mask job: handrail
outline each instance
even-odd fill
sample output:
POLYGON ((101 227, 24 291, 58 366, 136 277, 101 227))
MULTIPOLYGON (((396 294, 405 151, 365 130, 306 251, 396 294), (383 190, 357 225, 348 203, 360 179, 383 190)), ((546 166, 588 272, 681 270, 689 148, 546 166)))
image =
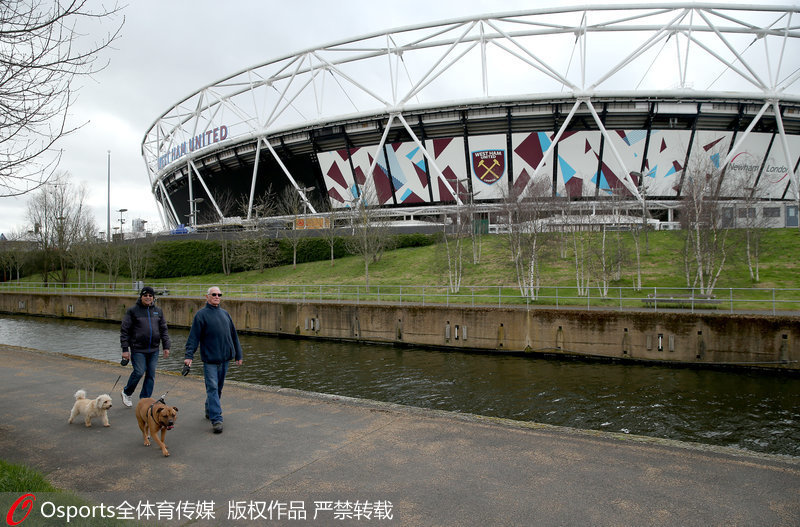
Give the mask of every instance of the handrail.
MULTIPOLYGON (((574 286, 541 286, 534 297, 524 296, 514 285, 500 284, 472 286, 462 286, 458 292, 453 292, 445 285, 396 285, 378 284, 369 286, 344 284, 225 284, 218 284, 228 298, 304 302, 330 302, 404 304, 486 307, 508 307, 667 312, 678 310, 693 312, 737 314, 752 313, 800 316, 800 288, 716 288, 712 294, 703 294, 696 288, 664 287, 660 286, 637 289, 630 287, 608 287, 604 294, 597 288, 588 288, 581 295, 574 286)), ((66 294, 110 294, 135 296, 139 289, 135 283, 80 283, 0 282, 0 292, 66 294)), ((203 298, 209 285, 176 282, 148 282, 156 291, 157 295, 203 298)))

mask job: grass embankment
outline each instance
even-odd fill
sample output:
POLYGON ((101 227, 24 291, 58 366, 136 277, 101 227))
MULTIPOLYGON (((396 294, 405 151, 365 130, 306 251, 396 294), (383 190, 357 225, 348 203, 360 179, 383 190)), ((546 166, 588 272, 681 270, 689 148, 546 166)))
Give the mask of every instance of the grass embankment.
MULTIPOLYGON (((611 232, 606 235, 607 252, 616 251, 617 238, 622 243, 622 264, 619 279, 608 281, 609 292, 600 291, 599 273, 592 267, 601 233, 591 233, 594 238, 586 252, 584 282, 587 292, 578 292, 571 236, 554 233, 541 237, 539 289, 535 301, 520 296, 514 264, 511 260, 507 238, 502 235, 483 235, 479 263, 473 263, 472 243, 468 238, 463 244, 463 275, 458 299, 448 289, 448 263, 444 244, 389 250, 369 266, 369 293, 365 294, 366 279, 363 260, 356 256, 327 260, 269 268, 263 271, 246 271, 227 275, 219 273, 164 279, 147 277, 148 284, 170 288, 171 294, 197 296, 209 285, 220 285, 233 296, 255 294, 284 298, 306 298, 364 300, 443 302, 497 304, 501 295, 503 304, 586 305, 588 298, 593 306, 616 306, 643 307, 642 298, 657 291, 659 295, 688 293, 679 289, 687 288, 683 250, 685 233, 681 231, 649 232, 646 251, 642 237, 641 262, 642 290, 636 290, 637 268, 632 236, 626 232, 611 232)), ((713 290, 717 298, 713 307, 786 311, 800 308, 797 291, 778 291, 773 298, 773 289, 793 289, 800 285, 800 231, 793 229, 768 229, 760 232, 759 281, 751 279, 745 256, 744 232, 736 230, 729 233, 729 246, 725 266, 713 290)), ((119 277, 117 291, 130 291, 131 279, 119 277)), ((108 278, 98 274, 94 283, 103 283, 108 278)), ((40 280, 36 275, 26 279, 32 282, 40 280)))
MULTIPOLYGON (((733 248, 718 283, 719 288, 793 288, 800 284, 800 231, 793 229, 769 229, 762 232, 759 282, 752 281, 744 256, 743 241, 733 248)), ((281 266, 260 271, 249 271, 225 275, 221 273, 192 276, 169 280, 175 282, 206 284, 222 283, 227 284, 365 284, 364 263, 359 257, 351 256, 335 260, 332 267, 330 260, 299 264, 295 270, 292 266, 281 266)), ((447 257, 442 243, 431 246, 398 249, 384 253, 380 260, 369 266, 369 285, 447 285, 447 257)), ((642 279, 644 287, 687 287, 683 259, 683 233, 679 231, 660 231, 649 233, 649 251, 642 250, 642 279)), ((463 253, 463 286, 503 285, 516 286, 516 277, 506 240, 502 235, 483 235, 480 263, 472 263, 472 247, 469 241, 465 243, 463 253)), ((569 246, 565 258, 561 256, 557 236, 551 235, 542 254, 541 283, 548 286, 571 287, 575 285, 575 265, 569 246)), ((620 233, 627 254, 620 279, 611 283, 616 287, 632 287, 636 278, 636 265, 629 233, 620 233)))

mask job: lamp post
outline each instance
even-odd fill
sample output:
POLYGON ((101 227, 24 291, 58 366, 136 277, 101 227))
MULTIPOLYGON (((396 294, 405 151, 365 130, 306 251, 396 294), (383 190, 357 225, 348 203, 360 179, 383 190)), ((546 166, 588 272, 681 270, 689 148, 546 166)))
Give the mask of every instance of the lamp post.
POLYGON ((111 238, 111 232, 110 209, 110 149, 107 152, 108 157, 107 180, 107 230, 106 241, 109 242, 111 238))
POLYGON ((125 220, 123 217, 123 213, 128 211, 129 210, 125 208, 121 208, 116 211, 120 214, 120 220, 119 218, 120 226, 120 236, 124 238, 124 230, 123 226, 125 222, 125 220))
POLYGON ((204 202, 204 198, 196 198, 190 200, 190 213, 191 227, 195 227, 197 223, 197 204, 204 202))

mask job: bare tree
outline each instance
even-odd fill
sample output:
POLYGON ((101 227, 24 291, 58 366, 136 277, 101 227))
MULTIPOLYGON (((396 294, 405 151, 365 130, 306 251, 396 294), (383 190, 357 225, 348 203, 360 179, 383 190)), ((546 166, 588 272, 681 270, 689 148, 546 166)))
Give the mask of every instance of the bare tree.
MULTIPOLYGON (((466 232, 468 232, 471 239, 472 245, 473 264, 478 265, 480 261, 482 253, 482 238, 484 225, 479 219, 475 199, 480 192, 470 193, 468 189, 464 187, 463 191, 462 203, 459 210, 462 222, 464 223, 466 232)), ((460 180, 457 192, 461 193, 462 187, 460 180)))
POLYGON ((590 260, 591 275, 596 282, 599 290, 602 297, 607 297, 611 281, 618 280, 620 276, 619 272, 621 261, 620 252, 615 249, 615 239, 618 232, 611 233, 605 224, 599 226, 600 231, 597 236, 592 236, 590 248, 592 258, 590 260))
POLYGON ((518 286, 521 296, 536 299, 540 288, 540 275, 543 234, 545 227, 545 220, 551 215, 547 209, 548 199, 550 195, 550 184, 542 179, 526 187, 523 196, 512 192, 504 200, 504 216, 508 217, 507 231, 506 237, 514 264, 518 286))
POLYGON ((369 267, 371 263, 379 261, 384 250, 388 248, 389 242, 389 230, 386 220, 378 214, 376 209, 368 207, 365 203, 376 202, 376 200, 371 200, 369 196, 370 191, 365 190, 360 199, 354 202, 352 213, 353 236, 348 241, 348 246, 351 252, 360 256, 364 263, 366 287, 369 291, 369 267))
POLYGON ((461 199, 452 214, 445 214, 443 224, 443 235, 444 247, 447 258, 448 284, 450 293, 458 293, 463 279, 463 248, 464 242, 469 233, 471 225, 469 217, 469 212, 462 201, 468 196, 468 189, 464 188, 462 181, 458 181, 456 191, 461 199))
POLYGON ((443 229, 444 246, 447 256, 448 286, 451 293, 459 293, 463 275, 463 242, 468 225, 464 220, 459 210, 454 214, 446 217, 446 221, 443 222, 444 231, 443 229))
POLYGON ((687 287, 698 287, 700 295, 711 295, 723 270, 731 248, 730 225, 725 225, 721 214, 723 209, 720 200, 720 195, 730 195, 724 188, 739 184, 731 178, 720 181, 720 171, 709 161, 698 159, 687 167, 682 188, 682 201, 681 210, 685 231, 684 258, 687 287))
MULTIPOLYGON (((218 223, 222 223, 225 218, 230 216, 231 214, 241 202, 238 203, 231 190, 227 188, 225 188, 212 194, 213 200, 216 204, 216 208, 210 200, 205 200, 201 203, 208 205, 201 208, 195 202, 195 213, 198 223, 203 224, 218 223)), ((223 273, 227 276, 231 274, 233 262, 235 259, 235 242, 229 237, 224 235, 220 237, 219 242, 221 253, 221 261, 223 273)), ((225 228, 224 223, 222 228, 225 228)))
MULTIPOLYGON (((276 214, 277 208, 277 201, 270 185, 266 191, 255 198, 252 209, 253 228, 237 241, 233 248, 233 258, 243 269, 263 271, 277 260, 277 247, 270 239, 270 231, 278 224, 273 220, 267 219, 276 214)), ((248 196, 244 195, 240 198, 239 209, 247 212, 250 206, 248 196)))
POLYGON ((19 280, 21 277, 21 270, 30 256, 31 251, 29 242, 25 241, 26 236, 20 232, 14 231, 9 235, 7 240, 0 243, 0 262, 2 262, 2 267, 5 280, 19 280))
POLYGON ((108 64, 100 60, 101 53, 118 38, 124 19, 117 23, 122 8, 116 5, 110 7, 86 0, 61 1, 31 0, 12 0, 0 2, 0 113, 3 117, 0 121, 0 196, 20 195, 38 188, 55 173, 61 154, 56 145, 57 141, 79 128, 69 122, 69 111, 74 101, 77 88, 76 78, 100 72, 108 64), (99 41, 87 36, 98 28, 110 28, 99 41))
POLYGON ((78 240, 72 246, 72 254, 78 275, 78 282, 81 282, 81 272, 85 272, 85 282, 95 284, 95 275, 100 258, 101 250, 96 225, 93 218, 88 217, 81 227, 82 231, 79 235, 78 240))
POLYGON ((339 209, 330 206, 326 219, 327 222, 323 230, 323 234, 330 248, 330 261, 332 268, 334 265, 334 251, 337 242, 340 238, 339 226, 337 226, 337 221, 343 216, 343 212, 339 209))
POLYGON ((77 187, 72 184, 68 174, 62 173, 55 176, 52 182, 42 187, 32 195, 28 202, 27 217, 32 229, 34 238, 43 256, 42 279, 47 282, 51 271, 57 270, 59 280, 63 283, 67 283, 70 264, 70 250, 73 244, 78 242, 87 222, 93 221, 83 208, 87 192, 85 185, 77 187))
POLYGON ((623 193, 615 191, 612 195, 608 204, 610 208, 609 214, 604 216, 603 221, 599 222, 598 226, 600 230, 599 236, 593 236, 591 246, 592 256, 591 263, 592 275, 597 283, 601 296, 607 297, 611 281, 620 281, 622 274, 622 266, 626 258, 622 237, 621 229, 629 224, 626 216, 623 212, 623 204, 625 197, 623 193))
POLYGON ((149 261, 148 254, 151 244, 146 238, 135 238, 128 242, 125 247, 126 254, 131 278, 133 282, 144 281, 147 275, 147 270, 149 261))
POLYGON ((297 249, 301 237, 304 233, 298 230, 298 221, 304 209, 304 202, 298 190, 293 187, 286 187, 280 195, 277 205, 277 209, 282 216, 286 216, 291 218, 291 228, 282 231, 283 236, 289 240, 293 250, 293 269, 296 269, 297 259, 297 249))
POLYGON ((108 276, 109 285, 112 290, 116 289, 116 283, 119 275, 121 258, 121 247, 115 243, 101 243, 101 250, 100 259, 106 269, 108 276))
POLYGON ((564 227, 569 232, 575 271, 577 295, 582 296, 588 295, 590 276, 588 266, 592 236, 592 218, 584 203, 575 201, 567 201, 566 205, 568 212, 564 217, 564 227))
POLYGON ((744 230, 745 257, 752 282, 760 282, 760 259, 762 254, 761 239, 764 230, 768 225, 767 219, 763 214, 759 215, 757 206, 761 196, 759 189, 745 186, 736 186, 740 199, 739 204, 736 208, 735 217, 736 226, 744 230))
POLYGON ((631 222, 630 227, 630 233, 633 244, 634 253, 636 264, 636 275, 633 281, 634 290, 639 291, 642 289, 642 269, 641 265, 642 247, 642 235, 644 235, 644 250, 649 253, 649 236, 648 234, 649 228, 647 220, 648 214, 646 203, 646 189, 643 182, 641 188, 642 199, 641 204, 641 222, 631 222))

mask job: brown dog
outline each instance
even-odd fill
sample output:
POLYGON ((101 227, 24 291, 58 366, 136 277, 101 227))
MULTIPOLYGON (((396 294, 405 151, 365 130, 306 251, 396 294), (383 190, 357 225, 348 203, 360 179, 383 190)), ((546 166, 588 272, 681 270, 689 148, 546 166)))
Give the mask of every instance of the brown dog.
POLYGON ((146 398, 140 400, 136 408, 136 415, 139 427, 142 432, 145 446, 150 446, 150 436, 159 445, 164 456, 169 456, 169 453, 164 442, 166 431, 172 429, 177 418, 178 407, 169 407, 164 403, 151 398, 146 398), (159 430, 161 434, 160 440, 158 434, 159 430))

